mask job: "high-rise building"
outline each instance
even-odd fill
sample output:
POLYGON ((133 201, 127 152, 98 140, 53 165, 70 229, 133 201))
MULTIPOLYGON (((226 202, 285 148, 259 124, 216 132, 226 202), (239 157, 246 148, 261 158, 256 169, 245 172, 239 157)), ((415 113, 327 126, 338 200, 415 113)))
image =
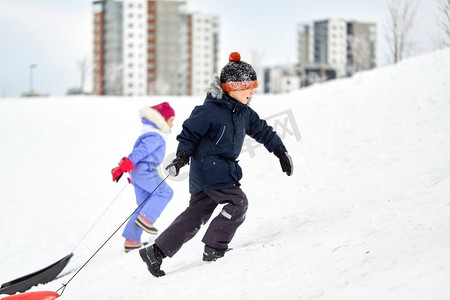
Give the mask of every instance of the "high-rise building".
POLYGON ((341 20, 325 20, 314 22, 314 63, 321 64, 327 64, 335 68, 339 77, 345 76, 346 72, 347 58, 347 29, 346 22, 341 20))
POLYGON ((95 1, 93 5, 94 11, 94 94, 105 95, 121 95, 123 92, 123 71, 123 29, 122 14, 123 8, 121 2, 109 1, 95 1))
POLYGON ((189 58, 189 80, 190 84, 189 89, 189 94, 194 95, 203 95, 207 89, 213 74, 217 72, 219 55, 218 51, 219 37, 219 20, 217 16, 208 14, 194 13, 188 14, 189 50, 189 58))
POLYGON ((148 48, 149 58, 149 94, 168 95, 184 95, 188 94, 188 51, 187 28, 186 1, 148 1, 148 10, 149 36, 148 48))
POLYGON ((184 95, 204 93, 206 89, 204 85, 198 85, 195 80, 204 83, 203 79, 195 74, 209 75, 209 79, 217 69, 218 37, 219 32, 217 17, 200 13, 192 14, 186 13, 186 1, 164 0, 99 0, 93 2, 94 10, 94 93, 102 95, 123 95, 130 96, 153 95, 184 95))
POLYGON ((342 20, 322 20, 320 21, 315 21, 312 25, 304 24, 299 25, 297 30, 298 34, 298 61, 301 63, 313 63, 319 65, 327 65, 336 69, 338 77, 347 76, 352 74, 358 71, 370 69, 376 67, 376 24, 368 23, 349 22, 342 20))
POLYGON ((297 30, 298 42, 297 44, 298 62, 303 63, 314 63, 314 29, 311 25, 307 24, 299 24, 297 30))
POLYGON ((136 95, 141 96, 146 94, 147 88, 147 67, 146 63, 147 57, 147 27, 146 6, 142 3, 135 1, 123 1, 123 17, 118 19, 123 21, 123 28, 122 32, 123 38, 122 46, 123 52, 123 66, 122 70, 123 86, 123 95, 136 95))

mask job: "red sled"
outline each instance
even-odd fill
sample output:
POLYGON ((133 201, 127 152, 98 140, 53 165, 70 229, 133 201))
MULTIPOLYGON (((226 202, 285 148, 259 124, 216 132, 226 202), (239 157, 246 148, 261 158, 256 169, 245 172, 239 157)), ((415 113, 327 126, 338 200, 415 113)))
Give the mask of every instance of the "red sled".
POLYGON ((60 295, 55 292, 49 291, 39 291, 35 292, 31 292, 20 294, 5 297, 0 300, 52 300, 58 298, 60 295))

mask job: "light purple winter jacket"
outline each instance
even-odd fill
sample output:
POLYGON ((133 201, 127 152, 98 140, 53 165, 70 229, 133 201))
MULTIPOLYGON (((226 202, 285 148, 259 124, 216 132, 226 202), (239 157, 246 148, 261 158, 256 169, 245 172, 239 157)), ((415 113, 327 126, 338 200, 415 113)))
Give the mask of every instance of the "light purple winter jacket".
MULTIPOLYGON (((161 180, 157 170, 157 167, 163 162, 166 149, 166 143, 162 135, 158 133, 158 130, 147 132, 138 137, 132 151, 128 157, 136 167, 130 172, 131 183, 142 188, 146 187, 151 189, 156 182, 160 182, 161 180)), ((145 119, 142 119, 142 123, 152 127, 156 129, 157 128, 155 124, 145 119)))
MULTIPOLYGON (((156 168, 156 167, 162 163, 165 155, 166 147, 166 143, 164 139, 160 134, 155 131, 151 131, 145 133, 138 137, 137 141, 136 141, 132 151, 129 155, 128 158, 132 161, 135 166, 139 163, 144 163, 149 164, 156 168)), ((157 129, 156 125, 146 119, 142 119, 142 123, 150 126, 157 129)))

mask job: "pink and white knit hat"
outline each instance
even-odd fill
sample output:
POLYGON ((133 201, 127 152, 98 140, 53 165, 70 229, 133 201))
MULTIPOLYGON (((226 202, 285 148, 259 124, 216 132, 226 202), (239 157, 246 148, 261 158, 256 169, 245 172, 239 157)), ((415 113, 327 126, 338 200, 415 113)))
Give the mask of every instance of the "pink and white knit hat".
POLYGON ((171 117, 175 116, 175 112, 173 108, 170 106, 168 102, 164 102, 157 105, 150 107, 156 110, 163 116, 165 120, 169 119, 171 117))

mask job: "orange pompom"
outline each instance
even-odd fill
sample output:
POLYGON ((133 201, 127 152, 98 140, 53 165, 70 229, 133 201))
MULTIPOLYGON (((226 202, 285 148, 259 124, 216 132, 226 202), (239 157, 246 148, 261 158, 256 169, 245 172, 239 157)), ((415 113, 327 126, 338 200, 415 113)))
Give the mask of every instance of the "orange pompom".
POLYGON ((229 62, 233 62, 240 61, 241 59, 241 57, 239 53, 237 52, 232 52, 229 56, 229 62))

